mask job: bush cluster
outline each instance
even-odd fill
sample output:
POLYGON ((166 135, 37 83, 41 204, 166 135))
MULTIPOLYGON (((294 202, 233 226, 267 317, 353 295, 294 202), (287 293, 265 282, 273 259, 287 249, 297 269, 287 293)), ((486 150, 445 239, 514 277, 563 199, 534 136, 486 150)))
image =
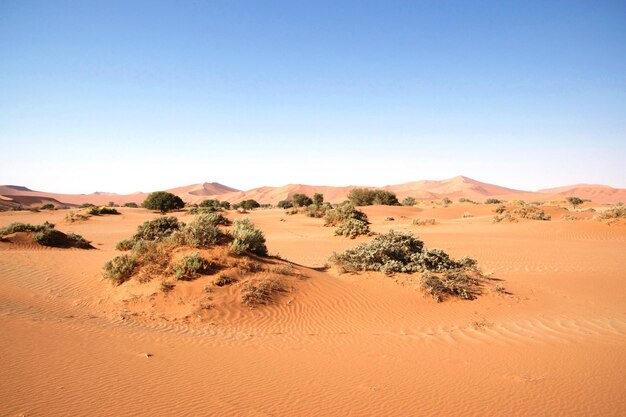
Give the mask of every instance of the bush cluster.
POLYGON ((370 242, 361 244, 355 248, 348 250, 341 254, 334 254, 332 260, 348 271, 379 271, 389 274, 399 272, 409 273, 430 271, 435 272, 441 272, 454 269, 471 267, 475 266, 476 261, 470 258, 463 258, 459 260, 454 260, 445 252, 437 249, 429 250, 425 248, 423 242, 410 233, 396 232, 392 230, 388 233, 377 236, 370 242))
POLYGON ((353 204, 348 202, 337 206, 333 209, 327 210, 324 217, 325 221, 325 226, 338 226, 334 233, 337 235, 343 235, 351 238, 355 238, 360 235, 365 235, 370 233, 369 222, 366 214, 363 212, 355 208, 353 204))
POLYGON ((47 229, 51 229, 55 227, 55 225, 46 221, 40 225, 35 225, 17 222, 10 224, 4 228, 0 229, 0 236, 5 235, 11 234, 19 232, 39 232, 43 231, 47 229))
POLYGON ((85 214, 98 216, 101 215, 119 215, 120 213, 119 211, 114 208, 105 206, 95 207, 89 207, 85 214))
POLYGON ((415 198, 413 197, 407 197, 403 199, 402 204, 404 206, 412 206, 416 205, 417 202, 415 198))
POLYGON ((92 248, 91 243, 79 235, 74 233, 70 233, 66 234, 60 231, 55 229, 55 225, 46 221, 40 225, 35 225, 23 223, 13 223, 0 230, 0 238, 5 235, 21 232, 29 233, 33 233, 32 238, 34 242, 43 246, 66 248, 76 248, 87 249, 92 248))
POLYGON ((200 275, 211 271, 213 266, 210 262, 202 257, 199 252, 197 252, 184 256, 173 265, 174 274, 177 280, 191 280, 196 278, 200 275))
POLYGON ((622 218, 626 218, 626 206, 622 205, 614 205, 607 209, 599 212, 598 213, 595 218, 598 220, 617 219, 622 218))
POLYGON ((494 198, 490 198, 485 200, 484 204, 502 204, 503 202, 504 201, 494 198))
POLYGON ((389 191, 381 190, 376 190, 364 188, 355 188, 350 191, 348 197, 349 201, 355 206, 384 205, 388 205, 395 206, 400 204, 395 194, 389 191))

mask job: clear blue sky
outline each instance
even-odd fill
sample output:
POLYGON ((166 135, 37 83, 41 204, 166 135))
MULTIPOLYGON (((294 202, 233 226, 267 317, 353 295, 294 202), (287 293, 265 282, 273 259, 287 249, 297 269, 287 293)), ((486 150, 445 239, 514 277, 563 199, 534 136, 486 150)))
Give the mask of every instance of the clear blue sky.
POLYGON ((626 2, 614 1, 323 1, 14 1, 0 0, 0 182, 56 192, 147 191, 212 180, 242 189, 287 183, 383 185, 422 179, 441 179, 461 174, 491 183, 528 189, 584 182, 626 187, 626 2))

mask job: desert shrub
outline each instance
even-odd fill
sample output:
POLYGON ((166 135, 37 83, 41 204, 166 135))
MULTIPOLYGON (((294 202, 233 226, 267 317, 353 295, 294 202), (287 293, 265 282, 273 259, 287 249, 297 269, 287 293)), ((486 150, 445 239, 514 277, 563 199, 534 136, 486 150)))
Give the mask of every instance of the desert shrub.
POLYGON ((324 198, 323 194, 319 193, 315 193, 313 196, 313 204, 319 207, 320 206, 324 203, 324 198))
POLYGON ((209 199, 202 201, 199 205, 199 207, 210 208, 212 208, 216 210, 220 210, 221 208, 220 201, 216 199, 209 199))
POLYGON ((241 294, 241 299, 243 303, 251 307, 261 305, 269 304, 273 301, 276 294, 285 290, 280 280, 273 278, 265 278, 261 280, 247 281, 242 285, 241 294))
POLYGON ((614 205, 609 208, 598 213, 595 217, 598 220, 600 220, 626 218, 626 206, 620 205, 614 205))
POLYGON ((70 223, 73 223, 77 221, 84 221, 88 220, 90 216, 80 213, 76 213, 73 211, 71 211, 66 214, 65 219, 67 221, 70 223))
POLYGON ((565 214, 561 216, 561 220, 568 221, 572 221, 579 220, 581 219, 577 217, 569 214, 565 214))
POLYGON ((291 201, 287 200, 280 200, 277 205, 279 208, 286 209, 293 207, 293 205, 291 201))
POLYGON ((572 205, 574 209, 575 209, 585 201, 581 199, 582 198, 571 196, 573 197, 567 197, 566 200, 568 202, 572 205))
POLYGON ((130 203, 126 203, 122 206, 124 207, 133 208, 138 208, 139 206, 138 204, 133 202, 128 202, 130 203))
POLYGON ((82 208, 86 208, 95 207, 95 205, 91 203, 84 203, 78 207, 82 208))
POLYGON ((199 252, 198 252, 184 256, 172 265, 176 280, 191 280, 202 274, 209 272, 212 266, 209 261, 200 256, 199 252))
POLYGON ((470 258, 464 258, 458 261, 452 259, 443 251, 436 249, 430 251, 425 248, 423 242, 410 233, 396 232, 392 231, 386 234, 379 235, 367 243, 363 243, 353 249, 349 249, 341 254, 336 254, 330 259, 348 271, 379 271, 389 274, 399 272, 409 273, 430 271, 435 272, 441 272, 461 268, 475 267, 475 261, 470 258))
MULTIPOLYGON (((447 197, 445 197, 442 199, 442 203, 445 205, 449 205, 453 203, 452 200, 447 197)), ((462 198, 460 199, 459 198, 459 202, 464 202, 466 199, 462 198), (460 200, 464 200, 464 201, 462 201, 460 200)))
POLYGON ((134 257, 129 255, 123 254, 125 255, 120 255, 105 263, 104 268, 104 275, 116 285, 120 285, 129 279, 132 275, 137 265, 134 257))
POLYGON ((213 281, 213 284, 219 287, 228 286, 238 281, 236 279, 223 274, 219 274, 213 281))
POLYGON ((194 220, 182 231, 182 243, 196 247, 204 247, 219 243, 220 239, 225 235, 219 230, 219 225, 227 225, 231 223, 220 213, 211 213, 209 214, 203 214, 196 216, 194 220))
POLYGON ((469 212, 466 211, 464 212, 462 217, 465 218, 470 218, 474 216, 469 212))
POLYGON ((335 235, 340 235, 348 237, 353 239, 361 235, 366 235, 370 233, 369 224, 365 221, 354 218, 350 218, 342 223, 337 227, 335 231, 335 235))
POLYGON ((145 208, 152 210, 157 210, 163 213, 174 210, 183 208, 184 204, 183 200, 179 197, 171 193, 163 191, 157 191, 149 194, 145 200, 142 205, 145 208))
POLYGON ((325 215, 325 226, 336 226, 350 219, 354 219, 362 221, 368 223, 367 215, 363 212, 355 208, 353 204, 349 203, 343 203, 335 208, 327 211, 325 215))
POLYGON ((304 207, 313 204, 313 200, 311 198, 304 194, 298 193, 296 193, 291 196, 291 199, 293 206, 298 207, 304 207))
POLYGON ((431 296, 439 303, 449 296, 455 296, 463 299, 470 300, 475 299, 475 292, 480 284, 478 280, 463 270, 454 270, 445 272, 440 276, 429 273, 423 274, 421 281, 422 290, 431 296))
POLYGON ((260 205, 256 200, 252 199, 248 199, 243 201, 239 203, 239 207, 245 210, 249 210, 260 207, 260 205))
POLYGON ((501 205, 497 207, 494 211, 499 214, 501 214, 505 212, 506 211, 506 207, 503 205, 501 205))
POLYGON ((55 208, 54 204, 48 203, 49 204, 45 204, 39 208, 42 210, 55 210, 55 208))
POLYGON ((543 210, 538 209, 536 206, 531 206, 525 205, 514 210, 512 214, 518 215, 523 218, 534 220, 542 220, 546 221, 551 219, 551 215, 546 215, 543 210))
POLYGON ((351 203, 356 206, 383 205, 400 205, 395 194, 389 191, 381 190, 375 190, 363 188, 354 188, 349 192, 348 198, 351 203))
POLYGON ((478 203, 468 198, 462 197, 457 200, 461 203, 463 203, 478 204, 478 203))
POLYGON ((184 223, 178 221, 176 217, 171 216, 169 217, 159 217, 155 219, 147 221, 138 227, 137 231, 133 237, 133 239, 137 240, 144 239, 142 240, 154 241, 163 239, 170 236, 174 232, 182 230, 185 226, 184 223))
POLYGON ((249 251, 255 254, 263 256, 267 255, 267 248, 265 244, 265 238, 262 232, 253 225, 248 218, 237 220, 234 223, 233 236, 233 240, 231 243, 230 248, 234 253, 239 254, 249 251))
POLYGON ((85 212, 89 215, 96 215, 94 216, 103 215, 118 215, 121 213, 115 209, 115 208, 103 206, 99 206, 101 207, 91 207, 85 212))
POLYGON ((90 242, 86 240, 81 236, 73 233, 66 234, 58 230, 50 228, 48 228, 33 234, 33 241, 43 246, 56 247, 74 247, 84 249, 91 248, 90 242))
POLYGON ((517 222, 517 220, 510 212, 506 211, 493 217, 492 221, 493 223, 497 223, 505 221, 512 222, 517 222))
POLYGON ((16 222, 10 224, 4 228, 0 229, 0 236, 5 235, 11 234, 19 232, 41 232, 48 229, 52 229, 56 226, 54 224, 46 222, 40 225, 35 225, 23 223, 16 222))
POLYGON ((137 241, 131 238, 132 239, 126 239, 121 241, 116 244, 116 249, 122 251, 127 251, 132 249, 137 242, 137 241))
POLYGON ((502 204, 503 201, 500 200, 495 198, 490 198, 485 200, 484 204, 502 204))
POLYGON ((387 217, 383 220, 388 221, 395 221, 395 218, 393 217, 387 217))
POLYGON ((413 197, 407 197, 403 199, 402 204, 404 206, 412 206, 416 205, 416 199, 413 197))
POLYGON ((304 209, 304 213, 307 217, 318 218, 323 218, 325 215, 327 210, 329 210, 328 206, 324 205, 321 205, 311 204, 304 209))
POLYGON ((412 221, 413 226, 414 225, 421 226, 431 225, 435 225, 436 224, 436 220, 434 218, 426 219, 417 218, 412 221))

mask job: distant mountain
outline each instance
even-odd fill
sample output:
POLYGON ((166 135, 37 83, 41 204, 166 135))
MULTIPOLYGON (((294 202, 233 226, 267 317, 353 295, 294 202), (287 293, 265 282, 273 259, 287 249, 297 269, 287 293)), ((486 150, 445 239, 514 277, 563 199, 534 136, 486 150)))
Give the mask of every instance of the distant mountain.
MULTIPOLYGON (((480 202, 493 197, 507 200, 522 199, 529 201, 542 201, 561 200, 568 196, 577 196, 598 203, 626 202, 626 189, 618 189, 603 185, 578 184, 570 186, 546 189, 537 192, 518 190, 482 182, 463 176, 457 176, 449 179, 416 181, 382 187, 345 186, 341 187, 292 184, 276 187, 266 186, 243 191, 215 182, 195 184, 173 188, 166 190, 180 196, 185 202, 198 203, 209 198, 222 200, 235 203, 248 199, 253 199, 263 204, 276 204, 280 201, 288 199, 295 193, 303 193, 311 196, 316 193, 322 193, 326 201, 337 203, 345 200, 353 188, 378 188, 394 192, 400 200, 408 196, 418 199, 440 199, 446 197, 454 200, 463 197, 480 202)), ((6 185, 0 187, 0 207, 11 207, 16 205, 35 206, 50 202, 54 204, 77 205, 88 203, 104 205, 112 201, 117 204, 132 202, 140 204, 146 197, 148 193, 137 193, 125 195, 105 192, 97 192, 90 194, 59 194, 34 191, 22 186, 6 185)))

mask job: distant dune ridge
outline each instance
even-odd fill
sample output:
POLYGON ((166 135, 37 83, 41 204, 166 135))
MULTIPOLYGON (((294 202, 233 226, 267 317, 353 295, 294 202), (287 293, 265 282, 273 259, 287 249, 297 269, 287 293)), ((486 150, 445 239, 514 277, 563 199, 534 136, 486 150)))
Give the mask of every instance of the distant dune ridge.
MULTIPOLYGON (((324 186, 297 184, 292 184, 276 187, 266 186, 243 191, 215 182, 208 182, 177 187, 166 190, 180 196, 185 202, 198 203, 209 198, 235 203, 248 199, 253 199, 263 204, 276 204, 280 201, 288 199, 295 193, 303 193, 311 196, 315 193, 322 193, 327 201, 335 203, 345 200, 350 191, 355 188, 376 188, 393 192, 401 199, 409 196, 419 199, 440 199, 446 197, 453 199, 464 197, 480 202, 488 198, 521 199, 532 201, 561 200, 569 196, 575 196, 598 203, 626 202, 626 189, 616 188, 604 185, 588 184, 581 184, 531 191, 518 190, 482 182, 463 176, 458 176, 444 180, 422 180, 381 187, 355 186, 324 186)), ((87 203, 102 205, 112 202, 119 204, 134 202, 140 204, 146 197, 148 193, 141 192, 124 195, 106 192, 95 192, 91 194, 63 194, 35 191, 23 186, 3 185, 0 189, 0 207, 9 208, 19 206, 33 206, 51 203, 57 205, 76 206, 87 203)))

